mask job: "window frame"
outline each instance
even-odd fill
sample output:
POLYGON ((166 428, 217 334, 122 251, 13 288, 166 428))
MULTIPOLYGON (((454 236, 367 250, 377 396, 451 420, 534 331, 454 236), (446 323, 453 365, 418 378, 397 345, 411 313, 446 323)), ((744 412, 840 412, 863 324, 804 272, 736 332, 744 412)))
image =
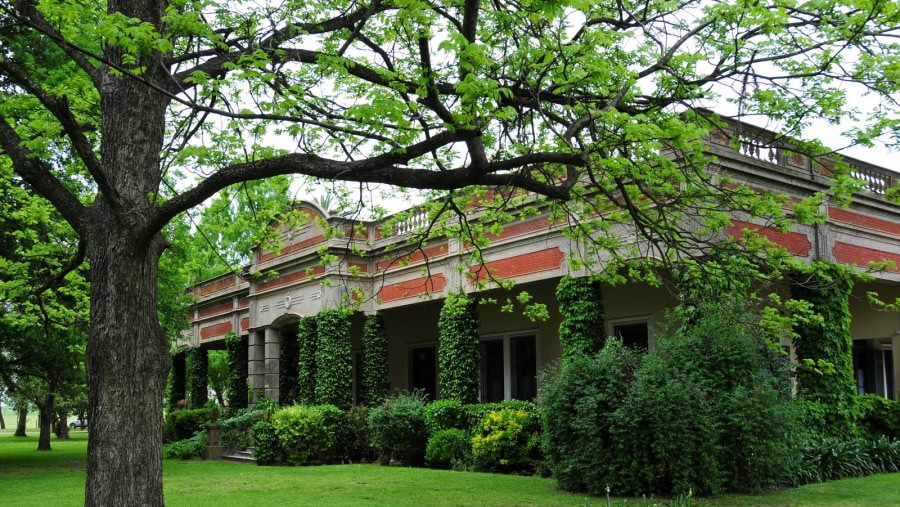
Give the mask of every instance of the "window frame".
POLYGON ((620 338, 615 335, 615 330, 617 326, 631 325, 644 323, 647 328, 647 351, 648 353, 653 351, 655 347, 654 337, 652 331, 651 320, 651 315, 647 314, 645 315, 641 315, 611 319, 607 319, 607 336, 609 337, 620 338))
MULTIPOLYGON (((535 362, 534 369, 536 374, 535 379, 536 393, 539 388, 537 381, 537 374, 540 370, 541 360, 541 335, 538 329, 525 329, 520 330, 486 334, 479 337, 479 351, 484 342, 493 341, 502 341, 503 365, 503 400, 509 400, 513 398, 512 353, 512 340, 516 338, 529 337, 533 337, 535 350, 535 362)), ((482 374, 484 357, 479 357, 479 401, 483 403, 483 396, 484 390, 482 374)))

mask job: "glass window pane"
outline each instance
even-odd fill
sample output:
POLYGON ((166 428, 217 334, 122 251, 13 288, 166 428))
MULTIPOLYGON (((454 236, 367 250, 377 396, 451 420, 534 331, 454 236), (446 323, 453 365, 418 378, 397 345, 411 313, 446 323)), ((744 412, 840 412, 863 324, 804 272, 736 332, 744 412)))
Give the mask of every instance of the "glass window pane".
POLYGON ((490 402, 498 402, 504 400, 504 377, 503 354, 503 340, 481 341, 481 402, 485 403, 490 402))
POLYGON ((536 341, 533 335, 511 338, 510 344, 511 358, 512 398, 522 400, 532 400, 536 397, 537 391, 536 372, 537 374, 536 341))

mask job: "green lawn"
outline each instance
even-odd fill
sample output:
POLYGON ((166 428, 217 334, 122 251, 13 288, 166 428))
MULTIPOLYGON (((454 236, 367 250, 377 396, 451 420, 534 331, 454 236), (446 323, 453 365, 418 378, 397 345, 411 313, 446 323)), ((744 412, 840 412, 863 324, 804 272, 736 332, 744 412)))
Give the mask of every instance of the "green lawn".
MULTIPOLYGON (((331 506, 388 505, 397 506, 606 506, 605 499, 556 491, 553 479, 365 465, 287 468, 275 468, 217 462, 165 460, 164 465, 165 502, 170 506, 188 506, 245 507, 278 505, 326 507, 331 506)), ((14 438, 9 427, 0 433, 0 505, 75 507, 83 503, 87 432, 75 430, 70 441, 52 440, 53 451, 37 453, 37 431, 30 431, 27 438, 14 438)), ((900 506, 900 473, 828 483, 754 496, 733 495, 693 500, 695 506, 743 507, 824 506, 900 506)), ((613 498, 613 506, 643 506, 639 499, 613 498)))

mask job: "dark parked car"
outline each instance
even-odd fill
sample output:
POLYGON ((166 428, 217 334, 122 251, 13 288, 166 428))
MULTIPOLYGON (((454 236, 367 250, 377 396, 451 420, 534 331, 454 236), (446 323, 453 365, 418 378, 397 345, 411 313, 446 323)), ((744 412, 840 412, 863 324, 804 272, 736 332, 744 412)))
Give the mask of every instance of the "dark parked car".
POLYGON ((79 420, 77 419, 69 423, 69 427, 72 429, 79 428, 83 429, 87 428, 88 422, 85 418, 85 420, 79 420))

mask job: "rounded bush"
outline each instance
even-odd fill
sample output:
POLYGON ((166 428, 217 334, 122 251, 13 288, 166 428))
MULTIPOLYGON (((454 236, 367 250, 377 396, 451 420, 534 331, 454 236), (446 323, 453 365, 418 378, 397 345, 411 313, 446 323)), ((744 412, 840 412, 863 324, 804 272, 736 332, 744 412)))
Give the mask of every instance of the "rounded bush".
POLYGON ((266 466, 279 464, 282 460, 284 451, 281 445, 274 426, 264 421, 255 423, 252 429, 254 444, 254 457, 257 461, 257 465, 262 466, 266 466))
POLYGON ((430 467, 443 469, 450 468, 456 463, 466 464, 467 458, 471 453, 471 440, 466 431, 461 429, 452 428, 440 430, 433 434, 428 440, 425 457, 427 463, 430 467))
POLYGON ((371 436, 371 444, 382 464, 388 464, 392 460, 397 460, 412 466, 423 464, 428 435, 424 420, 425 394, 418 392, 413 393, 405 393, 389 398, 382 406, 370 410, 367 420, 371 436))
POLYGON ((441 431, 451 429, 467 429, 467 422, 463 404, 459 400, 453 399, 442 399, 430 403, 425 407, 423 416, 429 435, 434 435, 441 431))
POLYGON ((480 430, 472 439, 472 452, 477 468, 492 470, 504 470, 524 468, 534 463, 538 458, 538 451, 540 443, 539 424, 527 411, 505 408, 500 410, 490 412, 482 422, 480 430))

